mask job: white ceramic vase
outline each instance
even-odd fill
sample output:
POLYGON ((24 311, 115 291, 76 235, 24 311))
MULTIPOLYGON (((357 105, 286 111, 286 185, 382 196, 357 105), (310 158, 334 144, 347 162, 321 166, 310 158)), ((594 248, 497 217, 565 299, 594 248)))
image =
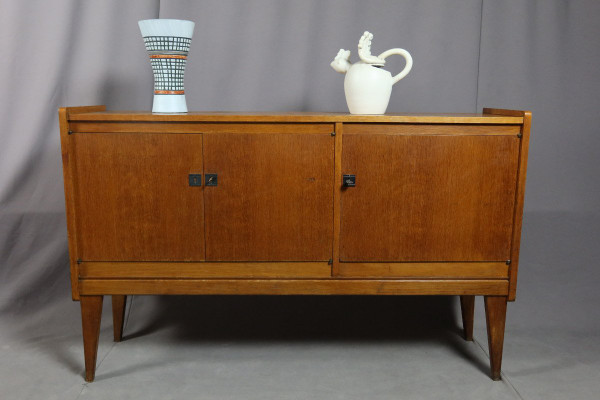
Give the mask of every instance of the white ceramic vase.
POLYGON ((152 19, 139 21, 138 24, 150 57, 154 78, 154 96, 152 112, 161 113, 184 113, 188 111, 184 91, 184 76, 187 57, 189 50, 195 24, 191 21, 170 19, 152 19))
POLYGON ((337 72, 345 73, 344 87, 347 104, 351 114, 362 114, 379 115, 385 113, 390 99, 393 85, 403 78, 410 72, 413 62, 410 53, 406 50, 397 48, 388 50, 377 56, 371 55, 370 50, 372 35, 367 30, 359 40, 358 53, 361 61, 353 64, 349 63, 350 51, 341 49, 331 65, 337 72), (385 64, 385 59, 391 55, 401 55, 406 59, 406 65, 402 72, 394 76, 388 71, 382 68, 385 64))

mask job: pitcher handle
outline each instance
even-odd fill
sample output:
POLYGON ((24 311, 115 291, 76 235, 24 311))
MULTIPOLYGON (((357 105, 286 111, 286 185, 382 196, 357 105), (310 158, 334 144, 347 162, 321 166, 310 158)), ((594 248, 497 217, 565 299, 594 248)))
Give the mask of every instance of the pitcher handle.
POLYGON ((413 63, 412 57, 409 52, 403 49, 399 48, 395 48, 386 51, 380 54, 378 58, 384 59, 391 55, 400 55, 405 58, 406 64, 403 70, 392 78, 394 84, 406 76, 410 71, 412 67, 413 63))

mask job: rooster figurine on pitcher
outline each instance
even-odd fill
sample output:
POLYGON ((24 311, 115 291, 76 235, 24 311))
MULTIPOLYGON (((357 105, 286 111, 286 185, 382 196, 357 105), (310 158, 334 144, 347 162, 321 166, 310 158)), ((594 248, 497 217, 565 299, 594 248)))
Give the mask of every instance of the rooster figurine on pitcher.
POLYGON ((378 56, 371 55, 371 43, 373 36, 370 32, 365 31, 358 44, 358 53, 360 61, 351 65, 349 61, 351 51, 341 49, 331 64, 332 68, 338 72, 345 74, 344 87, 347 104, 351 114, 384 114, 389 102, 393 85, 403 78, 410 72, 413 63, 411 55, 404 49, 396 48, 385 51, 378 56), (402 72, 393 77, 389 71, 382 68, 385 64, 385 59, 391 55, 402 55, 407 62, 402 72))

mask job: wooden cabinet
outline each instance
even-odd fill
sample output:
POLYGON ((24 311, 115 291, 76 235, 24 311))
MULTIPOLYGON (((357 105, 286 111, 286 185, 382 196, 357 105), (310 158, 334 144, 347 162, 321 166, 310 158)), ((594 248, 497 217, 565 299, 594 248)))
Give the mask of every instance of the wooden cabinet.
POLYGON ((103 295, 112 295, 115 340, 121 339, 126 295, 144 294, 265 294, 460 295, 466 339, 472 339, 473 299, 477 294, 485 297, 493 379, 499 379, 506 305, 515 298, 530 119, 530 112, 484 109, 484 114, 359 116, 343 114, 164 114, 104 112, 104 106, 60 109, 61 137, 73 299, 81 300, 87 380, 93 380, 103 295))

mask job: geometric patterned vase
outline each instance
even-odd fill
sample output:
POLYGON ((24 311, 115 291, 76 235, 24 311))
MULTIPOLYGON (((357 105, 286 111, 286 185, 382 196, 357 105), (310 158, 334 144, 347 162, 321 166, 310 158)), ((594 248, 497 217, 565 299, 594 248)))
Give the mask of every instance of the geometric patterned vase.
POLYGON ((184 76, 187 57, 189 50, 195 24, 191 21, 168 19, 151 19, 139 21, 138 24, 145 43, 146 49, 149 54, 154 77, 154 96, 152 112, 165 113, 184 113, 188 111, 185 98, 184 87, 184 76))

